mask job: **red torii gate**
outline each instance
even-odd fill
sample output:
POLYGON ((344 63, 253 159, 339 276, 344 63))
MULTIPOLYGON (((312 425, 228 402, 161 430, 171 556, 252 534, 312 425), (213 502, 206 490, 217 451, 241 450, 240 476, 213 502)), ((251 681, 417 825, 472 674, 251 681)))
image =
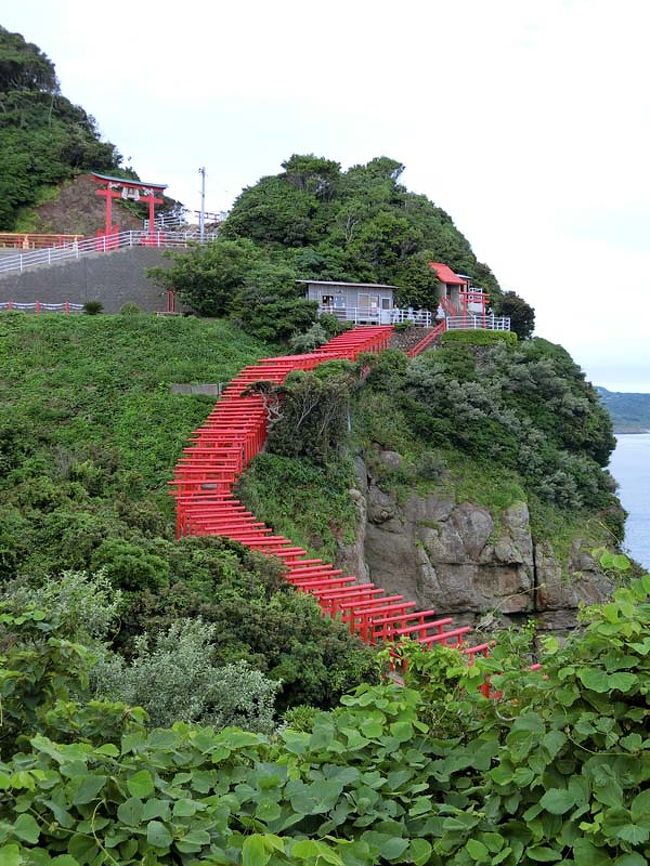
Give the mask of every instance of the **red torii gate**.
POLYGON ((148 239, 144 242, 154 243, 154 216, 155 206, 164 203, 162 196, 167 184, 147 183, 127 178, 119 178, 96 173, 92 173, 92 179, 104 186, 96 191, 97 195, 105 199, 105 228, 97 230, 97 236, 101 237, 110 238, 118 234, 119 226, 112 224, 112 203, 114 199, 141 201, 148 204, 148 226, 148 239))

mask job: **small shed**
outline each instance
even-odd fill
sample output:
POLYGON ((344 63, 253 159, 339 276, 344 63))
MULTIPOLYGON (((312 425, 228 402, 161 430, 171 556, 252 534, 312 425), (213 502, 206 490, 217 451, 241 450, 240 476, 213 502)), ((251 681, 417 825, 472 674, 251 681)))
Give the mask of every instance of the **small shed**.
POLYGON ((305 296, 309 299, 317 302, 321 313, 331 313, 343 320, 372 324, 389 324, 393 321, 394 297, 397 287, 391 285, 347 282, 308 280, 302 280, 298 282, 305 286, 305 296))

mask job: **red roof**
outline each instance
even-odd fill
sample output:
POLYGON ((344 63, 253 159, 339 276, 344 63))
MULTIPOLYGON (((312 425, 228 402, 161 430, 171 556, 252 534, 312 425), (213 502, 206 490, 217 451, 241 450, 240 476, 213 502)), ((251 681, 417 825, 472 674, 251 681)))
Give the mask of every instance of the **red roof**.
POLYGON ((446 264, 439 262, 430 262, 430 267, 436 271, 438 278, 442 283, 456 285, 466 285, 467 281, 456 274, 446 264))

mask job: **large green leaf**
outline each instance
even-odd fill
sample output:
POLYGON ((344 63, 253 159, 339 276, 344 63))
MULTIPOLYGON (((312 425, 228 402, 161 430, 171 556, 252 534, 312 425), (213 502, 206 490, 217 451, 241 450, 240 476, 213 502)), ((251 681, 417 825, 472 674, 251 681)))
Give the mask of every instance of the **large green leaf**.
POLYGON ((273 852, 265 847, 264 838, 257 834, 245 838, 242 848, 242 866, 264 866, 270 859, 273 852))
POLYGON ((148 770, 143 769, 130 777, 127 781, 127 787, 132 796, 140 799, 144 799, 150 796, 154 790, 153 778, 148 770))
POLYGON ((168 848, 172 842, 172 836, 166 825, 159 821, 153 820, 147 826, 146 838, 148 843, 153 846, 159 848, 168 848))
POLYGON ((571 809, 575 804, 575 794, 569 790, 556 788, 552 788, 547 790, 539 802, 545 810, 555 815, 562 815, 571 809))
POLYGON ((13 827, 13 834, 22 840, 32 844, 36 844, 39 838, 40 832, 38 824, 32 815, 23 812, 15 821, 13 827))

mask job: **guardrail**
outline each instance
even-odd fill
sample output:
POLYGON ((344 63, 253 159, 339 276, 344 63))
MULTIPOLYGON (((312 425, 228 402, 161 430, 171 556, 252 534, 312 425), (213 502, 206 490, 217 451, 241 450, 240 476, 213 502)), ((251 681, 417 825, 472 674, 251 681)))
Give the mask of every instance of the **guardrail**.
POLYGON ((400 309, 396 308, 386 310, 351 307, 338 307, 320 304, 318 312, 331 314, 343 321, 350 321, 356 324, 369 324, 392 325, 407 322, 420 326, 429 327, 433 324, 433 314, 427 310, 400 309))
POLYGON ((68 302, 58 303, 48 303, 39 301, 28 303, 8 301, 6 302, 0 302, 0 311, 11 312, 11 311, 28 312, 34 312, 38 314, 42 312, 63 312, 66 314, 82 312, 83 308, 82 304, 68 302))
MULTIPOLYGON (((22 272, 32 268, 80 258, 97 253, 108 252, 125 248, 142 246, 164 248, 185 248, 191 244, 203 242, 195 232, 179 232, 157 231, 152 233, 140 231, 130 231, 111 235, 103 235, 41 250, 0 257, 0 274, 22 272)), ((205 235, 204 242, 212 241, 217 236, 213 233, 205 235)))
POLYGON ((409 358, 415 357, 432 346, 435 341, 446 331, 447 327, 446 321, 444 319, 438 324, 418 342, 407 352, 409 358))
POLYGON ((511 321, 509 317, 498 317, 491 314, 481 315, 474 315, 469 314, 458 316, 450 316, 446 318, 446 324, 447 330, 478 330, 511 331, 511 321))
POLYGON ((18 232, 4 232, 0 234, 0 248, 9 249, 28 250, 44 249, 52 247, 61 247, 82 240, 84 236, 77 234, 45 234, 18 232))

